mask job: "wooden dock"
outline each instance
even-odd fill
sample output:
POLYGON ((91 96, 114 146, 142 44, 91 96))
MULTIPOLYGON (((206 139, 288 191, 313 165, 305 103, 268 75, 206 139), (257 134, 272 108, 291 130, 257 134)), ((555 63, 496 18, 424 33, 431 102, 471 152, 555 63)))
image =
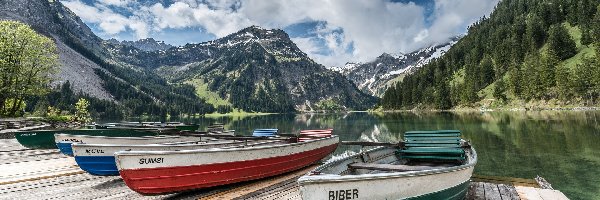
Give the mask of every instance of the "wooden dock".
MULTIPOLYGON (((119 176, 94 176, 86 173, 78 168, 73 158, 62 155, 58 150, 35 150, 23 148, 15 139, 0 139, 0 199, 258 199, 275 200, 300 199, 299 188, 296 181, 299 177, 305 174, 316 166, 311 166, 297 171, 266 179, 235 184, 203 190, 175 194, 152 196, 143 196, 129 189, 124 183, 119 176)), ((548 200, 558 200, 567 199, 561 192, 554 190, 541 188, 534 179, 508 179, 497 177, 474 176, 468 194, 467 199, 509 200, 513 199, 548 200)))

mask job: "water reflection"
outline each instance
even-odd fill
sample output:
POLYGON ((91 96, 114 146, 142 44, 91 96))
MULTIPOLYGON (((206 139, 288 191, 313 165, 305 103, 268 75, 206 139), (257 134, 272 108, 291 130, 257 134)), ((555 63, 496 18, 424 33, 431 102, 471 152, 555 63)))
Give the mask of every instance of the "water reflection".
MULTIPOLYGON (((571 111, 565 112, 542 111, 538 112, 488 112, 456 113, 440 112, 418 113, 407 112, 399 113, 302 114, 295 115, 291 114, 237 117, 225 117, 181 119, 177 121, 200 123, 203 127, 215 122, 224 123, 227 129, 234 129, 238 133, 249 135, 254 128, 277 128, 284 133, 296 133, 303 129, 333 128, 335 134, 339 135, 341 140, 355 140, 393 142, 401 140, 403 132, 411 130, 454 129, 462 130, 464 139, 471 140, 479 155, 479 162, 474 173, 484 175, 532 178, 538 175, 543 176, 557 188, 573 199, 600 199, 600 123, 600 111, 571 111)), ((341 154, 348 151, 360 151, 358 146, 341 146, 334 154, 341 154)))

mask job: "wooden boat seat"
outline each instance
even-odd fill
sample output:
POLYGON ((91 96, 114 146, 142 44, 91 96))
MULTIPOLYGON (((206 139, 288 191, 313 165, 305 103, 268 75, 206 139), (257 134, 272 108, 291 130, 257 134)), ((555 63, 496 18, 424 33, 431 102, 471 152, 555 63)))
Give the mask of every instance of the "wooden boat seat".
POLYGON ((459 137, 460 135, 460 133, 441 133, 437 134, 415 134, 405 135, 405 138, 424 137, 459 137))
POLYGON ((465 160, 465 153, 460 144, 460 131, 456 130, 440 130, 438 131, 410 131, 405 133, 405 143, 404 148, 398 151, 398 152, 402 158, 417 159, 453 160, 465 160))
POLYGON ((365 169, 369 170, 390 171, 396 171, 400 172, 407 171, 418 171, 436 169, 442 168, 444 167, 426 166, 421 166, 401 165, 387 164, 365 163, 353 163, 348 165, 349 168, 354 169, 365 169))
POLYGON ((405 132, 405 135, 420 134, 431 134, 448 133, 461 133, 460 130, 435 130, 433 131, 409 131, 405 132))

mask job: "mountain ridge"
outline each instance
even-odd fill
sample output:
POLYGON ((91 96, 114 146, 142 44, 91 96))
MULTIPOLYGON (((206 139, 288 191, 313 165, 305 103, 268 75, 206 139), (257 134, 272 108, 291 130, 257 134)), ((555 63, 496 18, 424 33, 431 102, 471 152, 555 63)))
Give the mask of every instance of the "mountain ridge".
POLYGON ((451 38, 449 42, 440 44, 436 44, 405 54, 396 54, 384 53, 371 61, 363 63, 347 63, 342 67, 337 67, 329 68, 332 70, 340 73, 350 80, 363 92, 376 96, 382 96, 386 89, 404 76, 411 73, 415 70, 435 59, 441 56, 453 45, 461 38, 460 36, 451 38))

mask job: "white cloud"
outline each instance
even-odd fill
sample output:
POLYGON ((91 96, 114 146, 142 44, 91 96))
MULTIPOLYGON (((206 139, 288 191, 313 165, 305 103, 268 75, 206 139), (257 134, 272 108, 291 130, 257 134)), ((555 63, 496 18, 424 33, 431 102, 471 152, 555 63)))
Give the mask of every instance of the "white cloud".
POLYGON ((62 3, 75 13, 84 21, 88 23, 93 23, 98 24, 104 33, 110 35, 114 35, 127 30, 127 28, 133 30, 136 34, 138 38, 146 38, 148 35, 147 25, 141 20, 135 16, 127 17, 120 14, 114 12, 103 5, 99 5, 95 7, 85 4, 78 0, 73 0, 71 1, 63 1, 62 3))
POLYGON ((99 2, 100 3, 106 5, 110 5, 122 7, 127 5, 131 3, 131 0, 98 0, 99 2))
POLYGON ((313 38, 307 37, 303 38, 301 37, 297 37, 295 38, 291 38, 292 41, 304 52, 311 55, 318 54, 319 54, 321 50, 320 45, 319 45, 315 42, 313 38))
POLYGON ((499 0, 435 0, 435 7, 430 19, 432 24, 426 24, 424 8, 413 3, 396 3, 385 0, 215 0, 176 0, 171 6, 158 3, 141 3, 129 0, 100 0, 92 6, 82 3, 78 0, 68 0, 62 2, 85 21, 98 24, 105 34, 112 35, 131 30, 139 38, 143 38, 166 29, 201 28, 218 37, 222 37, 251 25, 257 25, 268 28, 281 28, 294 24, 310 21, 322 21, 324 25, 316 29, 312 38, 293 38, 299 47, 317 61, 327 66, 340 65, 348 61, 357 62, 368 61, 383 53, 409 52, 432 44, 442 42, 465 31, 465 27, 484 15, 489 14, 499 0), (125 16, 107 9, 108 5, 123 6, 132 11, 131 16, 125 16), (324 46, 316 40, 324 41, 324 46), (326 56, 321 53, 330 52, 326 56))

